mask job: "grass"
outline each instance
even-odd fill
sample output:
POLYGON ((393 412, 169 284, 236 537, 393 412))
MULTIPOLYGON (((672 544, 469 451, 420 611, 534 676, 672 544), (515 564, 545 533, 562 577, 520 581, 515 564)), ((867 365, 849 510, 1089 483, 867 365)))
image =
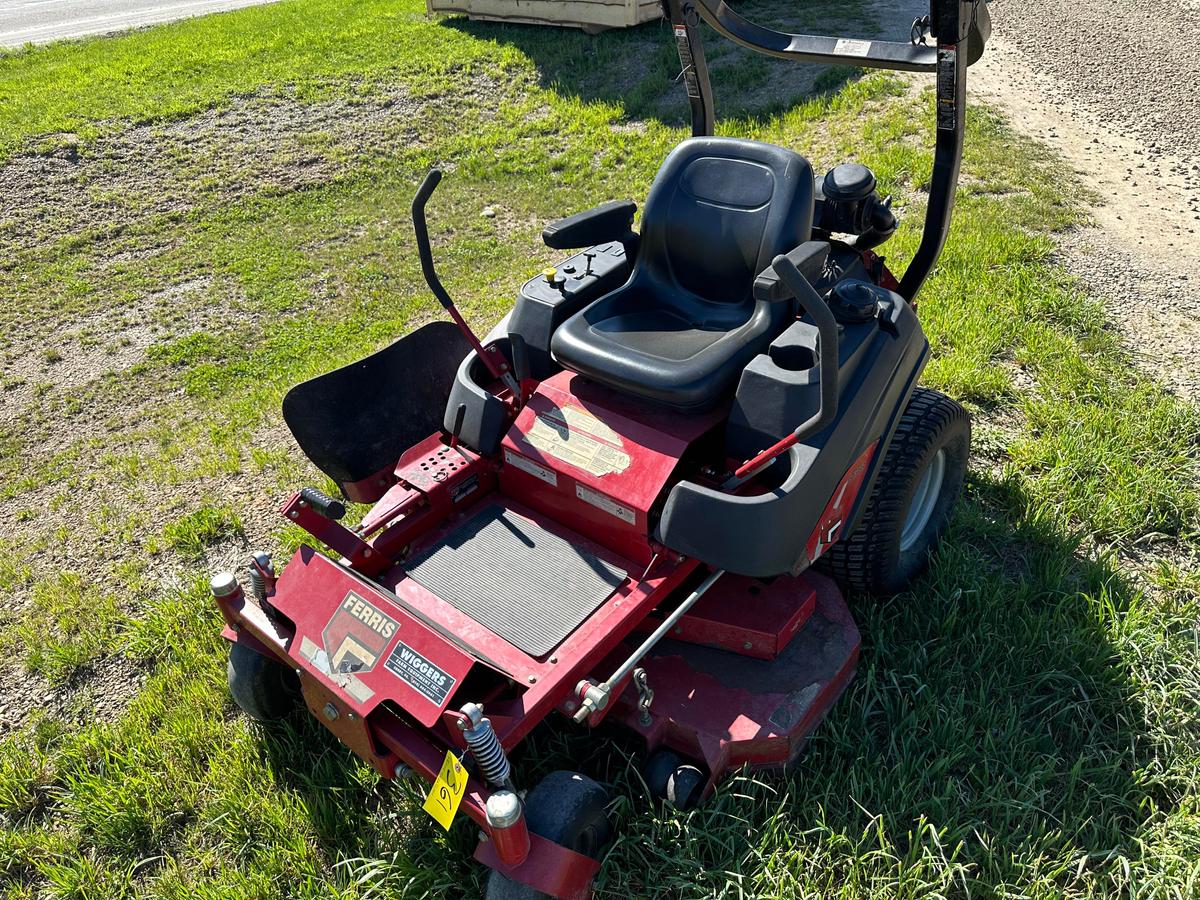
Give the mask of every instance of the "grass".
MULTIPOLYGON (((4 389, 22 411, 0 424, 0 497, 11 514, 0 537, 0 588, 17 601, 0 619, 0 645, 27 670, 14 678, 56 686, 44 711, 31 706, 0 748, 0 897, 334 898, 477 896, 481 886, 470 827, 445 834, 421 814, 413 789, 380 782, 306 716, 265 731, 234 714, 224 689, 224 650, 205 575, 254 544, 287 549, 298 539, 270 514, 284 490, 319 481, 279 428, 279 399, 291 383, 366 354, 436 312, 420 280, 406 212, 416 182, 434 161, 451 169, 429 212, 446 285, 481 326, 501 315, 518 283, 554 259, 537 238, 543 221, 615 196, 642 198, 663 154, 685 134, 672 46, 658 25, 597 38, 532 28, 427 21, 418 3, 293 1, 136 33, 0 55, 0 154, 13 166, 71 158, 77 188, 43 209, 34 233, 22 217, 0 221, 4 389), (207 135, 197 115, 267 121, 276 106, 315 131, 276 134, 271 151, 183 141, 207 135), (96 693, 119 689, 103 673, 135 669, 145 677, 116 715, 94 713, 96 693), (320 175, 299 183, 279 179, 305 163, 320 175), (130 169, 127 141, 145 171, 115 191, 130 169), (85 378, 70 375, 84 358, 97 363, 85 378)), ((581 769, 609 784, 619 837, 602 868, 601 897, 1190 897, 1200 876, 1199 578, 1192 555, 1200 506, 1196 475, 1197 413, 1136 373, 1097 309, 1053 263, 1054 234, 1079 223, 1079 187, 987 110, 974 107, 955 228, 920 308, 935 353, 924 380, 966 401, 976 414, 976 458, 955 526, 925 579, 887 604, 852 598, 865 641, 858 678, 813 739, 794 776, 742 774, 691 814, 651 808, 640 795, 634 748, 561 730, 539 734, 516 765, 523 784, 556 766, 581 769)), ((801 148, 819 168, 852 158, 870 164, 897 202, 905 225, 887 249, 899 267, 915 247, 929 170, 931 99, 887 78, 839 72, 781 83, 773 68, 712 43, 723 130, 801 148)), ((832 5, 790 11, 760 3, 760 18, 821 21, 832 5)), ((857 5, 839 5, 837 14, 868 24, 857 5)))
POLYGON ((163 538, 168 546, 193 559, 201 559, 207 548, 226 538, 243 535, 243 530, 238 516, 232 510, 206 505, 193 512, 185 515, 167 524, 163 530, 163 538))

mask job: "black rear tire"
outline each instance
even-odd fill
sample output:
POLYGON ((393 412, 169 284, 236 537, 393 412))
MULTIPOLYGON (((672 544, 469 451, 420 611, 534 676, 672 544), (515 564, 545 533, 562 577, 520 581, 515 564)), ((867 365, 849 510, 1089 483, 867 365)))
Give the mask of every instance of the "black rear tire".
POLYGON ((271 722, 283 718, 296 707, 300 695, 298 679, 294 672, 277 661, 243 644, 235 643, 231 645, 227 669, 227 679, 230 692, 237 705, 250 717, 260 722, 271 722))
MULTIPOLYGON (((525 814, 528 827, 531 832, 597 860, 611 838, 612 830, 606 811, 608 799, 603 787, 591 779, 574 772, 555 771, 539 782, 525 799, 525 814)), ((486 900, 542 900, 550 896, 514 881, 497 871, 493 870, 487 883, 486 900)))
POLYGON ((854 532, 831 547, 817 564, 848 590, 883 596, 899 593, 928 566, 930 555, 947 527, 964 482, 970 450, 971 426, 969 414, 959 403, 932 389, 917 388, 900 420, 865 509, 854 532))

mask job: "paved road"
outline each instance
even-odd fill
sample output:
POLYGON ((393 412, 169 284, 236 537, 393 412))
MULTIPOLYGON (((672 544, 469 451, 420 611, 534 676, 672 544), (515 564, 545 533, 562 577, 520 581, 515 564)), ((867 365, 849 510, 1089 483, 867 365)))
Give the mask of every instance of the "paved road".
POLYGON ((0 0, 0 46, 17 47, 29 42, 44 43, 65 38, 111 32, 268 2, 273 0, 0 0))

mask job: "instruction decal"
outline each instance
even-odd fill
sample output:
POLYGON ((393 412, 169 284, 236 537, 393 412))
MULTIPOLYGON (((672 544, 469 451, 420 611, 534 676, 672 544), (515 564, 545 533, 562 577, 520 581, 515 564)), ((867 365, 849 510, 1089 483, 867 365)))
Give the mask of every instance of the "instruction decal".
POLYGON ((867 40, 847 39, 839 39, 835 46, 835 52, 840 55, 850 55, 854 56, 865 57, 870 54, 872 46, 872 42, 867 40))
POLYGON ((937 130, 955 131, 957 125, 957 51, 953 49, 939 49, 937 67, 937 130))
POLYGON ((393 674, 438 707, 443 706, 456 683, 456 679, 403 642, 398 642, 385 661, 385 667, 393 674))
POLYGON ((539 451, 568 463, 595 476, 623 473, 631 464, 631 456, 620 448, 623 444, 619 435, 593 415, 580 408, 568 407, 537 413, 530 431, 523 436, 524 440, 539 451))
POLYGON ((686 25, 674 25, 674 34, 681 67, 681 73, 684 79, 688 96, 694 99, 700 99, 700 91, 686 25))
POLYGON ((578 499, 624 521, 633 526, 636 521, 636 514, 634 510, 620 503, 597 491, 577 483, 575 492, 578 499))

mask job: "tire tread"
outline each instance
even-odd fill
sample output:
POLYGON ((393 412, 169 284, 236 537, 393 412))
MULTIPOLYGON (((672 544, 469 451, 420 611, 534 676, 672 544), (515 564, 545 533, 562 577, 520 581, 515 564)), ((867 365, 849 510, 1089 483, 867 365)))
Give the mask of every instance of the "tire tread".
POLYGON ((883 593, 889 589, 888 542, 894 539, 906 506, 907 494, 896 487, 906 485, 929 448, 942 440, 942 436, 965 421, 969 440, 970 414, 956 401, 933 389, 918 387, 901 417, 858 526, 853 533, 834 544, 816 564, 845 588, 862 593, 883 593))

